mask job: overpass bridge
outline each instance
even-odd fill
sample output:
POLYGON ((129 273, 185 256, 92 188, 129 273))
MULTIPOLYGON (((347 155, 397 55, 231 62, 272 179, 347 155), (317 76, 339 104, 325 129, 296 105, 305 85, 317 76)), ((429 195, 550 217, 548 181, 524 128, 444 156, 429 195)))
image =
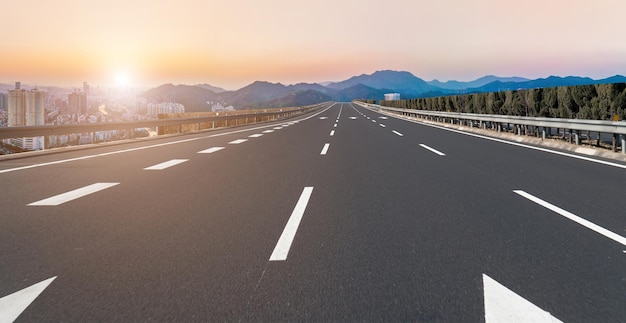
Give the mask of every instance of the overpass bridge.
POLYGON ((17 159, 0 160, 0 321, 299 321, 540 322, 623 322, 626 318, 626 222, 624 205, 626 164, 472 135, 383 114, 354 103, 327 103, 302 115, 271 122, 163 138, 47 154, 33 154, 17 159))

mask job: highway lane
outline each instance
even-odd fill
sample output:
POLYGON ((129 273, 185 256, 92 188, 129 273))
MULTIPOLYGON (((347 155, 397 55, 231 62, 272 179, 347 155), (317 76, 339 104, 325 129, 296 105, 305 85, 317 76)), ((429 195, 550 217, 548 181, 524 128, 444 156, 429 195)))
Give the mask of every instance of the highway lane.
MULTIPOLYGON (((622 321, 626 314, 623 304, 626 300, 625 247, 513 193, 519 188, 624 235, 619 202, 606 196, 623 193, 624 170, 461 135, 384 116, 347 103, 339 103, 323 113, 285 127, 269 127, 219 136, 200 134, 158 140, 164 142, 200 138, 170 145, 0 174, 3 182, 11 184, 11 190, 3 190, 2 199, 6 211, 1 218, 0 297, 50 277, 58 276, 19 318, 25 321, 73 321, 214 320, 275 321, 298 320, 321 321, 484 321, 484 273, 563 321, 622 321), (305 187, 313 188, 285 261, 270 261, 270 257, 305 187), (95 183, 120 183, 104 190, 57 206, 30 206, 26 204, 95 183), (161 170, 144 170, 174 159, 180 163, 161 170), (571 189, 583 185, 591 188, 583 199, 571 189)), ((114 148, 108 147, 0 163, 1 169, 145 145, 135 143, 114 148)))
MULTIPOLYGON (((27 237, 26 241, 8 239, 1 245, 13 247, 21 253, 3 254, 3 263, 16 264, 1 275, 6 278, 37 276, 60 272, 51 302, 38 311, 35 305, 24 317, 31 320, 142 320, 148 318, 174 320, 191 317, 207 311, 216 319, 231 310, 219 310, 224 306, 237 308, 243 302, 232 299, 247 296, 246 290, 237 290, 238 281, 247 277, 253 256, 263 254, 261 264, 265 263, 283 223, 279 221, 271 227, 277 232, 265 245, 270 251, 258 252, 252 247, 263 246, 253 234, 267 234, 267 230, 257 230, 263 223, 265 214, 287 215, 290 205, 278 202, 293 192, 281 176, 295 177, 303 173, 301 159, 307 155, 300 139, 281 133, 297 125, 291 126, 255 139, 260 145, 255 146, 252 140, 235 146, 228 143, 262 131, 258 130, 189 142, 150 151, 139 151, 26 170, 45 177, 54 172, 59 183, 39 181, 47 186, 21 183, 35 192, 18 200, 12 224, 3 228, 19 237, 27 237), (120 181, 120 186, 52 208, 25 208, 26 203, 72 188, 101 181, 120 181), (161 171, 143 171, 144 168, 173 158, 190 158, 189 162, 161 171), (268 154, 262 143, 273 135, 275 143, 286 148, 268 154), (197 154, 203 149, 226 145, 225 150, 210 154, 197 154), (248 180, 260 180, 260 186, 249 185, 248 180), (288 173, 290 166, 298 167, 297 172, 288 173), (243 265, 232 261, 247 259, 243 265), (181 302, 185 305, 183 310, 175 306, 181 302), (226 276, 228 284, 219 287, 226 276), (188 292, 181 288, 191 284, 188 292), (240 234, 251 234, 250 240, 240 234), (59 306, 76 303, 81 306, 59 306), (41 274, 42 267, 47 268, 45 274, 41 274), (278 198, 267 194, 279 193, 278 198), (228 251, 242 245, 247 247, 228 251), (283 159, 285 164, 273 162, 283 159), (27 262, 14 258, 27 258, 27 262), (275 207, 286 208, 281 212, 275 207), (197 301, 197 307, 189 299, 197 301), (82 172, 82 177, 74 175, 82 172)), ((4 175, 27 177, 18 171, 4 175)), ((245 289, 255 284, 244 284, 245 289)))

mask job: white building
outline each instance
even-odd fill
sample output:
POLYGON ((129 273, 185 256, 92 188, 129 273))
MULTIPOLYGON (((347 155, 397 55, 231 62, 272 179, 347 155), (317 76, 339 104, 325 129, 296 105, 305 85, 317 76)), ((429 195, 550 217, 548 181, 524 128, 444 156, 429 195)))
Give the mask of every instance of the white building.
POLYGON ((222 112, 231 111, 235 111, 235 109, 233 106, 229 106, 225 107, 222 105, 218 103, 218 104, 212 106, 211 112, 222 112))
POLYGON ((400 100, 400 94, 398 93, 387 93, 389 94, 384 94, 384 97, 386 101, 396 100, 400 100))

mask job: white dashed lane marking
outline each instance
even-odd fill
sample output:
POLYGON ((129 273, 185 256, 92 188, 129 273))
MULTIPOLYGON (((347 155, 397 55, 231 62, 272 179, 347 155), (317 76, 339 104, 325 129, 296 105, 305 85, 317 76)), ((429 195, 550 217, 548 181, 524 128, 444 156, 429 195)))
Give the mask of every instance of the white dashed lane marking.
POLYGON ((121 183, 96 183, 91 185, 71 191, 54 196, 35 202, 28 204, 28 206, 57 206, 70 201, 89 195, 117 185, 121 183))
POLYGON ((240 144, 244 142, 248 141, 248 139, 240 139, 236 140, 229 142, 229 144, 240 144))
POLYGON ((144 168, 144 170, 162 170, 188 161, 188 159, 175 159, 155 165, 148 167, 144 168))
POLYGON ((294 239, 300 223, 305 211, 313 190, 313 187, 305 187, 278 241, 270 257, 269 261, 282 261, 286 260, 292 243, 294 239))
POLYGON ((445 154, 439 151, 424 144, 420 144, 421 147, 426 149, 440 156, 445 156, 445 154))
POLYGON ((204 154, 208 154, 213 153, 219 151, 223 149, 225 149, 225 147, 213 147, 208 149, 200 151, 197 153, 204 154))
POLYGON ((397 131, 393 130, 392 132, 397 135, 400 136, 405 136, 403 134, 397 131))
POLYGON ((326 155, 328 151, 330 145, 331 144, 327 143, 323 146, 323 148, 320 154, 321 155, 326 155))
POLYGON ((552 211, 583 226, 619 243, 626 246, 626 238, 619 235, 602 227, 591 222, 565 210, 530 194, 522 190, 514 190, 514 194, 515 193, 527 199, 552 211))

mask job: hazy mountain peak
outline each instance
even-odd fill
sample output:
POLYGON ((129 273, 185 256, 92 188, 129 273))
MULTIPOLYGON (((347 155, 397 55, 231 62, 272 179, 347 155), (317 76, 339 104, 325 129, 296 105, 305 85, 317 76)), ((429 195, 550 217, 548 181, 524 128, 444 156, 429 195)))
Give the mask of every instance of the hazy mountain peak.
POLYGON ((209 90, 215 93, 219 93, 226 92, 226 90, 222 88, 210 85, 211 84, 204 83, 202 84, 196 84, 195 86, 209 90))

